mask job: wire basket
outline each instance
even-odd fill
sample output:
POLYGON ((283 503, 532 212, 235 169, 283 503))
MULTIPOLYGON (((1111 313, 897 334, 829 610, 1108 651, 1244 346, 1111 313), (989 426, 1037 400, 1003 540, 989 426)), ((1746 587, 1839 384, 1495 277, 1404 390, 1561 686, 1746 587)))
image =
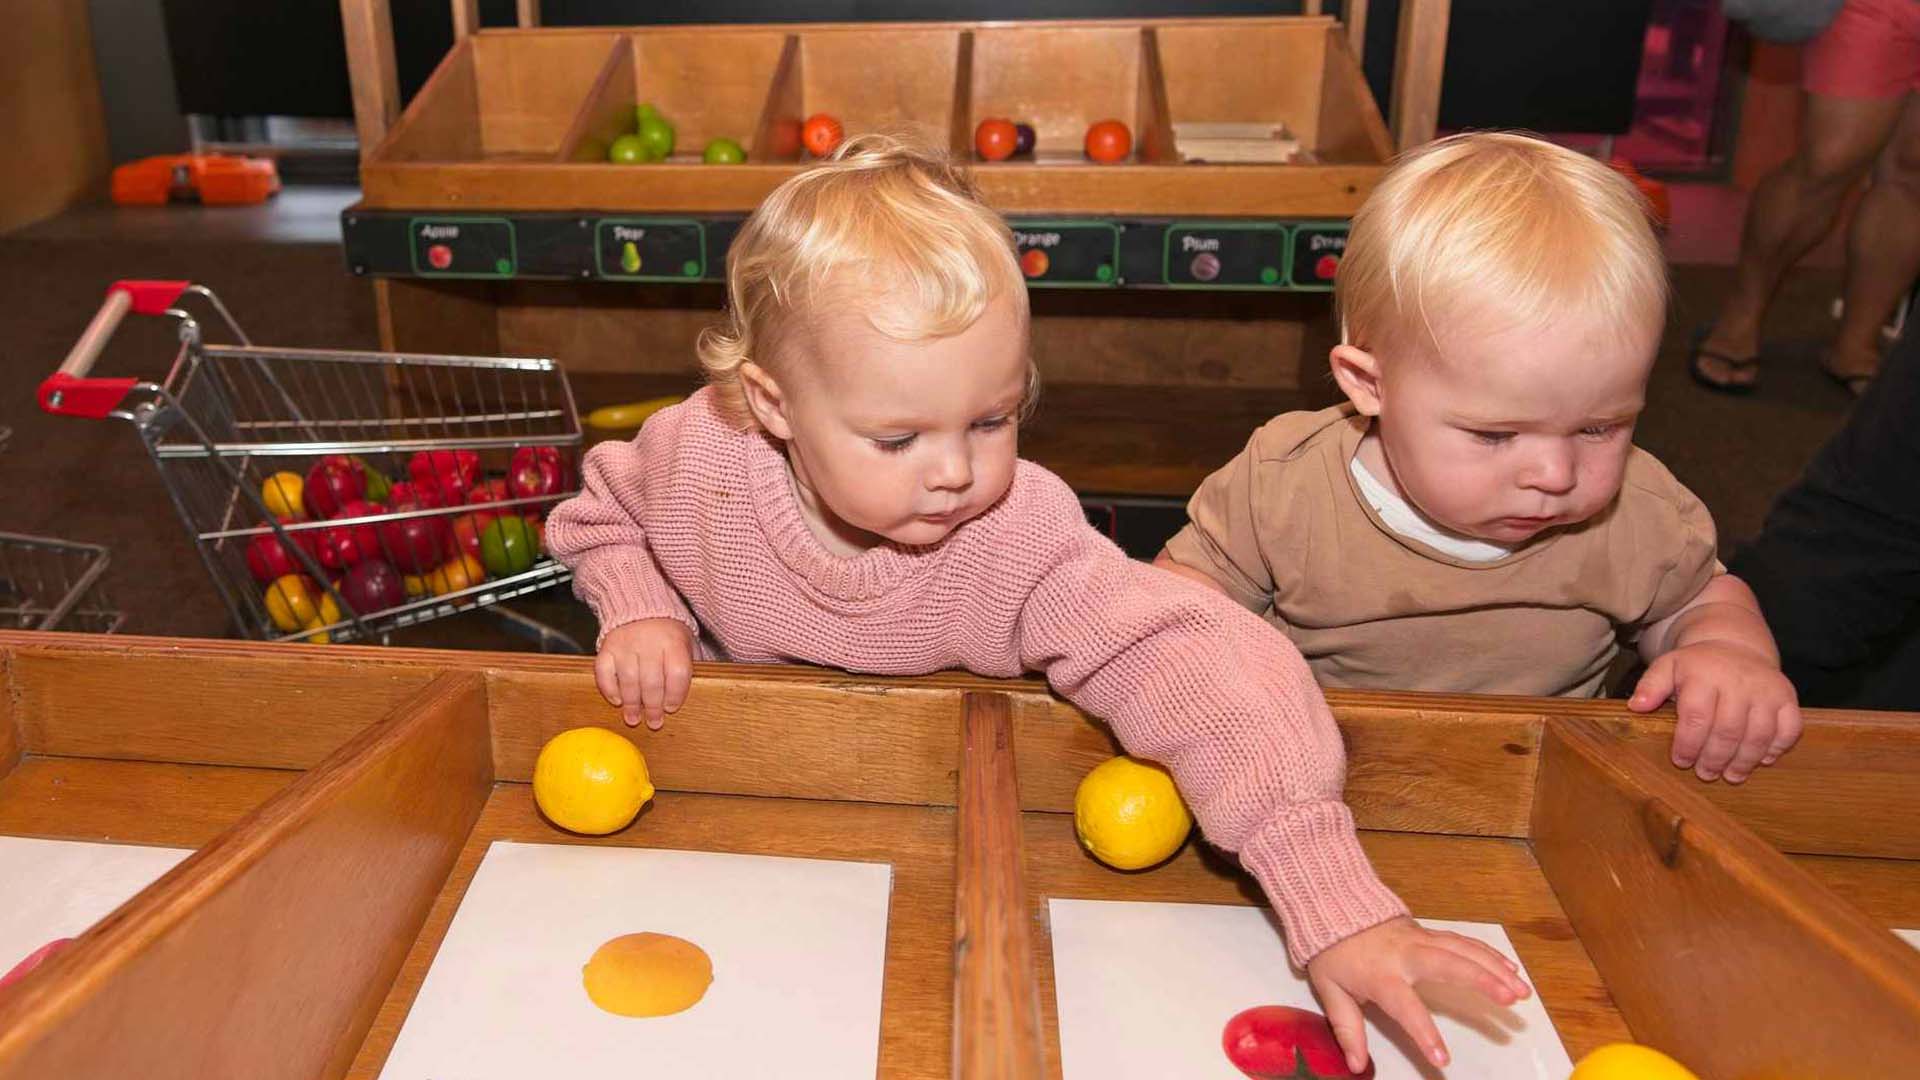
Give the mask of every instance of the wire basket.
POLYGON ((114 633, 125 618, 110 601, 103 579, 109 563, 109 551, 102 546, 10 533, 0 533, 0 628, 23 630, 64 630, 97 633, 114 633))

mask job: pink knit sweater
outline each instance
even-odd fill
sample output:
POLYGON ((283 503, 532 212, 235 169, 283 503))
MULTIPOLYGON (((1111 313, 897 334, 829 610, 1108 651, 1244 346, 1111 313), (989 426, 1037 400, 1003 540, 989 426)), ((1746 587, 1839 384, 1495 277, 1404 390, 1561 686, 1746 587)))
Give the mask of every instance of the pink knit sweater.
POLYGON ((700 636, 705 653, 744 662, 802 662, 874 674, 911 675, 958 667, 995 678, 1042 671, 1057 692, 1109 723, 1129 753, 1169 767, 1209 842, 1238 854, 1281 916, 1295 962, 1407 910, 1371 871, 1341 796, 1345 760, 1337 728, 1301 656, 1285 637, 1221 595, 1128 557, 1090 526, 1071 491, 1054 474, 1023 460, 1004 499, 937 545, 915 548, 883 544, 849 559, 825 551, 801 518, 782 449, 762 433, 738 431, 716 412, 710 390, 651 417, 632 443, 602 443, 585 456, 583 492, 551 513, 545 543, 575 574, 575 589, 607 630, 646 617, 678 618, 700 636))

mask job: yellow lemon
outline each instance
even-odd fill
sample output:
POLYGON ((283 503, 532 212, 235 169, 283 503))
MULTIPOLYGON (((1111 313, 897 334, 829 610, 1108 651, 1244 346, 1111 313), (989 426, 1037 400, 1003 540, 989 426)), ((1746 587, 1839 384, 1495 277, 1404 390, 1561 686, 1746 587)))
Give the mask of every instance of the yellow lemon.
POLYGON ((699 1002, 712 982, 712 963, 707 953, 689 941, 669 935, 641 932, 614 938, 598 948, 583 969, 583 984, 592 1002, 605 1011, 628 1017, 664 1016, 682 1011, 699 1002))
POLYGON ((403 575, 402 579, 405 595, 410 598, 416 598, 426 595, 428 591, 427 582, 423 576, 403 575))
POLYGON ((1142 869, 1166 860, 1180 848, 1192 828, 1192 820, 1168 772, 1159 765, 1124 756, 1108 760, 1089 772, 1079 785, 1075 799, 1075 829, 1080 840, 1089 852, 1106 864, 1122 870, 1142 869))
POLYGON ((316 644, 329 644, 332 639, 330 632, 321 628, 342 621, 341 609, 330 593, 322 592, 319 600, 317 616, 303 626, 307 629, 316 631, 308 636, 307 641, 316 644))
POLYGON ((276 579, 265 592, 265 605, 269 616, 274 625, 284 632, 296 631, 315 623, 318 616, 311 580, 300 574, 289 574, 276 579))
POLYGON ((556 825, 576 833, 599 835, 614 832, 626 826, 655 792, 643 756, 630 740, 606 728, 582 727, 563 732, 547 742, 537 759, 533 780, 534 797, 541 811, 556 825))
POLYGON ((1698 1080, 1696 1075, 1663 1053, 1638 1044, 1616 1043, 1602 1046, 1580 1060, 1569 1080, 1698 1080))
POLYGON ((282 471, 269 476, 262 486, 261 497, 267 509, 276 519, 287 520, 296 517, 302 512, 304 481, 299 474, 289 471, 282 471))

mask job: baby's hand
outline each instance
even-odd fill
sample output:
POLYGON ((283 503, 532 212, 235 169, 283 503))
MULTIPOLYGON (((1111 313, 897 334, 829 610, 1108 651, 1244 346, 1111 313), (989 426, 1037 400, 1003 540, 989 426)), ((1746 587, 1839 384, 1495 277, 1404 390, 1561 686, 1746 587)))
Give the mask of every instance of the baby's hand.
POLYGON ((1518 965, 1480 941, 1451 932, 1427 930, 1408 917, 1398 917, 1344 939, 1315 956, 1308 964, 1309 980, 1321 1002, 1352 1072, 1361 1072, 1369 1059, 1361 1006, 1376 1003, 1409 1034, 1435 1067, 1445 1067, 1450 1057, 1428 1009, 1412 987, 1417 982, 1444 983, 1472 989, 1504 1007, 1532 993, 1518 974, 1518 965))
POLYGON ((685 625, 674 618, 651 618, 624 624, 609 632, 603 640, 594 667, 597 687, 608 702, 621 709, 626 724, 636 726, 644 716, 650 729, 657 730, 663 725, 664 715, 677 711, 685 701, 690 683, 692 647, 691 634, 685 625))
POLYGON ((1628 706, 1637 711, 1652 711, 1674 696, 1679 717, 1672 746, 1672 762, 1680 768, 1693 767, 1701 780, 1711 781, 1723 776, 1730 783, 1742 783, 1758 765, 1770 765, 1795 744, 1803 729, 1795 689, 1770 658, 1752 649, 1724 641, 1707 641, 1670 650, 1653 661, 1637 686, 1628 706))

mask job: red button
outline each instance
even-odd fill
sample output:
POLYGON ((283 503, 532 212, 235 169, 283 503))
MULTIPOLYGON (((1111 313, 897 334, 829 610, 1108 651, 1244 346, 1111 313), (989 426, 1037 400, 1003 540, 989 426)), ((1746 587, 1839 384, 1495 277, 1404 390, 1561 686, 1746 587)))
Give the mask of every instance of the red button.
POLYGON ((1336 255, 1329 254, 1321 256, 1315 265, 1314 272, 1316 277, 1321 280, 1332 280, 1336 275, 1340 260, 1336 255))
POLYGON ((434 244, 428 248, 427 253, 429 262, 435 269, 446 270, 451 266, 453 259, 453 253, 447 245, 441 244, 434 244))

